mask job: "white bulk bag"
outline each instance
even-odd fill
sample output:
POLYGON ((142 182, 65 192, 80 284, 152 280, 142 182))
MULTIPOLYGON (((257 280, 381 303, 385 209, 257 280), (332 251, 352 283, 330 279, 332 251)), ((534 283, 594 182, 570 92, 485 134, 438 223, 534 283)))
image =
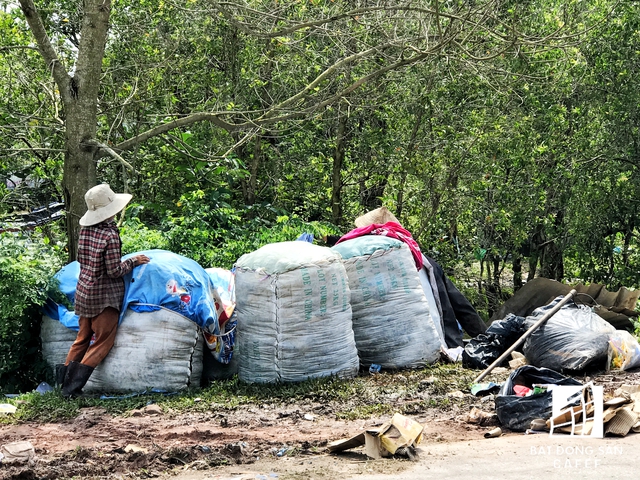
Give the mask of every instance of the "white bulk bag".
MULTIPOLYGON (((203 338, 197 324, 183 316, 167 309, 162 308, 156 311, 143 313, 127 310, 117 331, 114 346, 104 360, 97 366, 83 390, 86 393, 100 393, 141 392, 150 388, 170 392, 181 390, 191 386, 199 387, 203 368, 203 338)), ((52 368, 64 362, 77 332, 44 315, 41 328, 42 349, 44 358, 52 368)))
POLYGON ((354 378, 360 369, 351 321, 350 294, 346 272, 338 254, 327 248, 300 241, 270 244, 240 258, 236 264, 236 314, 238 319, 235 355, 238 354, 238 375, 240 380, 250 383, 296 382, 308 379, 335 375, 345 378, 354 378))
POLYGON ((384 368, 417 368, 433 363, 439 359, 441 342, 430 311, 412 254, 407 245, 395 239, 378 235, 367 235, 342 242, 331 248, 341 254, 348 275, 353 315, 353 329, 361 363, 365 366, 377 364, 384 368))

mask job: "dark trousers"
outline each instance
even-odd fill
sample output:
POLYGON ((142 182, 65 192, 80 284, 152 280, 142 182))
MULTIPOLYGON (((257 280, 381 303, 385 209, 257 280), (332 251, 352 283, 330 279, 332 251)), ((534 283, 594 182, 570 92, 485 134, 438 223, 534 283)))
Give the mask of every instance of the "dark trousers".
POLYGON ((119 312, 115 308, 107 307, 104 311, 97 316, 92 318, 80 317, 79 322, 79 330, 76 338, 68 353, 65 363, 67 366, 72 360, 94 368, 105 358, 114 345, 119 316, 119 312), (95 340, 93 344, 90 344, 92 338, 95 333, 95 340))

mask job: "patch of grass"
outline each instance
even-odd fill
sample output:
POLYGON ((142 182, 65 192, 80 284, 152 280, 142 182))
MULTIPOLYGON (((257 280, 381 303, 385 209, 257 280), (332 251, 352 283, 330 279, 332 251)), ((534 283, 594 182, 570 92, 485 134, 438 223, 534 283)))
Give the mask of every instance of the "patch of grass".
POLYGON ((460 364, 437 364, 423 369, 379 373, 375 375, 363 374, 353 379, 327 378, 314 379, 294 384, 248 384, 240 382, 237 378, 214 382, 206 388, 190 389, 172 395, 154 394, 108 399, 85 397, 70 399, 63 398, 57 389, 44 395, 29 393, 6 400, 18 407, 16 414, 0 416, 0 423, 16 423, 28 421, 45 422, 56 422, 76 417, 80 409, 88 407, 101 408, 111 415, 126 415, 151 403, 158 404, 163 410, 177 413, 205 413, 214 410, 234 410, 244 405, 259 404, 279 405, 312 402, 331 406, 337 417, 347 419, 363 418, 387 413, 406 404, 408 408, 447 407, 451 402, 445 394, 458 390, 467 392, 478 371, 465 369, 460 364))
POLYGON ((366 418, 391 413, 393 409, 389 404, 375 403, 377 404, 359 406, 335 413, 336 418, 344 420, 352 420, 366 418))

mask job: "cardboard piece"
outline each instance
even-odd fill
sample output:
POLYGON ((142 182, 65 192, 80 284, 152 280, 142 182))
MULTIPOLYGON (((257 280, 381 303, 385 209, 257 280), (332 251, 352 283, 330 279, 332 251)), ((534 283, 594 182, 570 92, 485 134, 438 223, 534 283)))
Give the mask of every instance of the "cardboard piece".
POLYGON ((508 362, 511 369, 514 370, 524 365, 527 365, 528 363, 525 356, 521 353, 516 351, 512 351, 514 352, 511 352, 512 359, 508 362))
POLYGON ((631 410, 629 407, 622 407, 616 410, 616 414, 607 424, 605 430, 605 434, 620 436, 626 436, 632 428, 638 422, 639 415, 631 410))
MULTIPOLYGON (((615 397, 603 402, 604 411, 602 415, 603 435, 626 436, 629 432, 640 433, 640 385, 623 385, 614 392, 615 397)), ((559 425, 555 432, 571 433, 571 426, 573 425, 575 435, 588 435, 590 430, 594 428, 593 422, 584 422, 584 429, 579 425, 582 415, 580 406, 566 409, 546 422, 547 428, 552 424, 559 425)), ((584 410, 589 418, 593 410, 593 404, 584 410)))
POLYGON ((390 420, 378 428, 369 429, 350 438, 333 442, 328 445, 328 449, 330 453, 337 453, 349 449, 359 447, 364 445, 365 449, 365 454, 371 458, 376 459, 384 458, 396 454, 405 454, 411 457, 410 452, 421 441, 424 428, 421 424, 396 412, 390 420))

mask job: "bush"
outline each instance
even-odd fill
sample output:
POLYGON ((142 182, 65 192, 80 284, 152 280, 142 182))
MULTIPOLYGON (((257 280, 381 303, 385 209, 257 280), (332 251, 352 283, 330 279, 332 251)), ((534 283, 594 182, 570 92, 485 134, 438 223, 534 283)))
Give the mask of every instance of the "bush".
POLYGON ((9 233, 0 234, 0 284, 2 288, 0 294, 0 392, 26 391, 33 388, 45 377, 47 370, 40 353, 39 331, 41 320, 40 308, 44 303, 52 286, 51 278, 61 268, 67 256, 62 245, 53 245, 48 237, 36 232, 31 236, 9 233))
POLYGON ((122 244, 122 254, 125 255, 145 250, 158 249, 168 250, 168 241, 163 233, 158 230, 151 230, 146 226, 137 218, 133 218, 124 222, 120 229, 120 233, 122 244))
POLYGON ((201 191, 195 191, 181 197, 175 212, 169 212, 163 224, 168 250, 192 259, 205 268, 217 267, 230 269, 240 256, 253 251, 269 243, 295 240, 303 233, 311 233, 317 238, 323 235, 338 233, 337 227, 327 223, 315 222, 305 222, 295 215, 287 215, 268 205, 259 205, 239 210, 226 203, 224 198, 213 195, 207 196, 201 191))

